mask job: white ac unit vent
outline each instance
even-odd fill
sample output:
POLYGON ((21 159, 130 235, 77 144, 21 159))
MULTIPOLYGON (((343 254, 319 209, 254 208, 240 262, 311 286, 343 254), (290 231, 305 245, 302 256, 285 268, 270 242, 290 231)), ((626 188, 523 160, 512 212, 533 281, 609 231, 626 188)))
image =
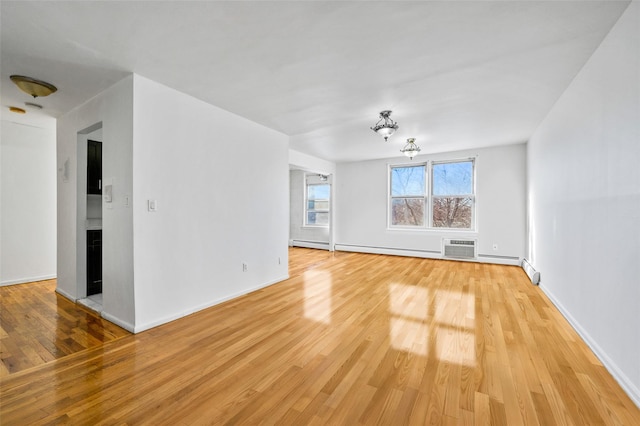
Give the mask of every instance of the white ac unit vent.
POLYGON ((442 252, 444 257, 448 258, 471 259, 476 259, 476 240, 458 239, 448 239, 444 238, 443 241, 443 248, 442 252))

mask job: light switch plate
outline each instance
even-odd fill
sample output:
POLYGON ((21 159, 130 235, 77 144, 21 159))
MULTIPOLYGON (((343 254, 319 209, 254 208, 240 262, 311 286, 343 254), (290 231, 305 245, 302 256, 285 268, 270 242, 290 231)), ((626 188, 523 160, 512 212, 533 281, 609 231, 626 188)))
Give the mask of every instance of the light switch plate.
POLYGON ((151 212, 156 212, 157 210, 157 201, 155 200, 148 200, 148 211, 151 212))
POLYGON ((103 195, 105 203, 111 203, 113 199, 113 187, 111 184, 104 186, 104 195, 103 195))

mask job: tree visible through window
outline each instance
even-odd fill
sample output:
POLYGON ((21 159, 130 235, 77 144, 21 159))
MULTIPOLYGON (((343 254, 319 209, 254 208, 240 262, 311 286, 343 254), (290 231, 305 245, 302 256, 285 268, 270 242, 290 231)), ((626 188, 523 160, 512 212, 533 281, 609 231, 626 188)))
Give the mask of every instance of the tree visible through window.
POLYGON ((474 183, 474 159, 450 162, 437 162, 408 166, 391 166, 390 171, 390 227, 406 227, 472 229, 474 222, 474 208, 475 204, 474 183))
POLYGON ((425 165, 407 167, 391 167, 391 225, 396 226, 424 226, 425 220, 425 205, 426 185, 425 176, 426 174, 425 165))
POLYGON ((312 226, 328 226, 329 222, 330 184, 307 184, 307 193, 305 211, 305 225, 312 226))
POLYGON ((474 162, 470 161, 441 163, 433 163, 432 168, 432 196, 433 201, 432 212, 433 227, 472 229, 474 198, 473 171, 474 162))

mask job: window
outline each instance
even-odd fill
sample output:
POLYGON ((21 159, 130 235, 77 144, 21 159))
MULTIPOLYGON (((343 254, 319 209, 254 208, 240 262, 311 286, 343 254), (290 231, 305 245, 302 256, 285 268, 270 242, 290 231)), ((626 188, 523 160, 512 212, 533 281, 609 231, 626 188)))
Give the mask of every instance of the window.
POLYGON ((432 162, 409 166, 390 166, 390 218, 389 223, 391 227, 410 227, 427 229, 434 228, 461 229, 474 229, 475 194, 474 189, 474 159, 460 161, 438 162, 432 162))
POLYGON ((306 189, 305 222, 305 226, 328 226, 329 222, 330 189, 330 184, 307 184, 306 189))
POLYGON ((391 167, 391 226, 424 226, 425 220, 426 192, 426 165, 419 165, 408 167, 391 167))
POLYGON ((432 164, 432 226, 436 228, 448 228, 469 229, 473 228, 474 193, 473 176, 474 162, 470 160, 458 162, 436 163, 432 164))

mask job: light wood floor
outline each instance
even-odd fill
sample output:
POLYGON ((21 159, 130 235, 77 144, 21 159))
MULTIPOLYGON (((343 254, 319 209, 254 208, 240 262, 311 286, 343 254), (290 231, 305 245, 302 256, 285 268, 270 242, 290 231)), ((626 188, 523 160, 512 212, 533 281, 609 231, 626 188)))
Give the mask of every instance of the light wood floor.
POLYGON ((54 292, 56 285, 55 279, 24 284, 0 287, 0 377, 34 367, 92 347, 100 346, 105 342, 131 334, 125 330, 99 317, 54 292))
POLYGON ((289 280, 140 334, 123 337, 39 366, 0 378, 0 422, 4 424, 132 424, 170 425, 213 424, 346 425, 367 424, 584 425, 607 424, 640 425, 640 412, 538 288, 531 285, 520 268, 502 266, 351 253, 331 253, 306 249, 291 249, 289 280))

